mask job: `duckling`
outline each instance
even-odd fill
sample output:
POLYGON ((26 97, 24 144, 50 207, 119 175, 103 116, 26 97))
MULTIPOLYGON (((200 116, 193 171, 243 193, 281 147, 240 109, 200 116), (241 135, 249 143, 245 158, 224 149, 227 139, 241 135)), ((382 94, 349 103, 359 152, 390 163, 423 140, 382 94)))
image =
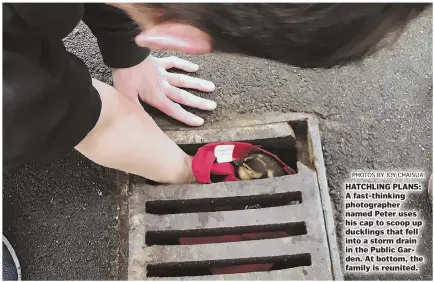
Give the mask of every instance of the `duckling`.
POLYGON ((281 177, 279 176, 287 175, 281 164, 271 156, 260 153, 254 153, 242 160, 234 161, 234 164, 238 166, 238 175, 241 180, 250 180, 264 178, 281 177))

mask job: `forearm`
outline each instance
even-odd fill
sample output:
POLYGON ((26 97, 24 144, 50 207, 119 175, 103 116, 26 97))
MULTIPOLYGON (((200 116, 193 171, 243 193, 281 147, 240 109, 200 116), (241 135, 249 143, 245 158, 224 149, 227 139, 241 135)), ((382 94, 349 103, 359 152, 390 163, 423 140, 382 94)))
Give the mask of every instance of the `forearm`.
POLYGON ((93 84, 100 94, 102 105, 100 117, 95 127, 76 148, 81 153, 98 164, 141 176, 158 182, 169 183, 180 183, 193 182, 194 178, 191 168, 191 157, 186 154, 163 132, 141 106, 120 95, 115 89, 94 79, 93 84))

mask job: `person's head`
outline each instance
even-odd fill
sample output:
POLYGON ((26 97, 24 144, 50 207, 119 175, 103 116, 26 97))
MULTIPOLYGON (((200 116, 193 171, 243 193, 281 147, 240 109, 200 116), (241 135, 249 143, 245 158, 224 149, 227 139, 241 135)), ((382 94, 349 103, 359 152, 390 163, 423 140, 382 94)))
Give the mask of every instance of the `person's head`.
POLYGON ((287 3, 277 4, 258 3, 250 4, 213 4, 209 3, 191 4, 132 4, 114 4, 124 10, 143 28, 143 33, 136 38, 137 44, 155 50, 170 50, 193 54, 203 54, 211 52, 233 53, 269 59, 301 67, 327 68, 359 61, 375 52, 399 35, 410 21, 431 5, 416 3, 371 3, 359 4, 355 3, 333 4, 291 4, 287 3))

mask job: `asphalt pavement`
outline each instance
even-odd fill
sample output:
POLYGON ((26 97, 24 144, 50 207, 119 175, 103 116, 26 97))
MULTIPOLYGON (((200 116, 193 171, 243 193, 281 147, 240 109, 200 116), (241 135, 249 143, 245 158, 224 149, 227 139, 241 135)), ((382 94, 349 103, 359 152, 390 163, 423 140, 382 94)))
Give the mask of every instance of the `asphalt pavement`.
MULTIPOLYGON (((201 68, 195 76, 213 81, 218 86, 214 94, 199 94, 205 97, 213 97, 218 104, 218 108, 212 113, 194 111, 207 120, 205 126, 215 121, 234 119, 243 113, 262 114, 268 112, 307 112, 315 114, 321 119, 320 128, 331 195, 335 205, 337 228, 341 230, 342 194, 341 184, 348 176, 349 171, 359 169, 403 170, 416 169, 431 173, 432 163, 432 15, 426 15, 412 24, 399 41, 392 48, 385 50, 360 64, 331 70, 304 70, 265 60, 227 55, 181 56, 199 64, 201 68)), ((24 279, 41 280, 51 279, 98 280, 114 279, 117 274, 117 251, 119 240, 116 220, 119 194, 114 171, 106 169, 92 163, 77 153, 71 153, 51 163, 31 163, 4 174, 3 192, 4 232, 15 247, 22 264, 24 279)), ((81 24, 65 40, 66 47, 85 61, 93 77, 111 83, 110 71, 103 63, 94 38, 85 25, 81 24)), ((425 194, 412 196, 409 207, 419 210, 426 223, 420 250, 429 260, 418 276, 392 276, 375 278, 399 279, 404 278, 432 280, 432 207, 425 194)), ((180 125, 152 110, 158 123, 164 128, 172 128, 180 125)), ((347 279, 373 278, 350 274, 347 279)))

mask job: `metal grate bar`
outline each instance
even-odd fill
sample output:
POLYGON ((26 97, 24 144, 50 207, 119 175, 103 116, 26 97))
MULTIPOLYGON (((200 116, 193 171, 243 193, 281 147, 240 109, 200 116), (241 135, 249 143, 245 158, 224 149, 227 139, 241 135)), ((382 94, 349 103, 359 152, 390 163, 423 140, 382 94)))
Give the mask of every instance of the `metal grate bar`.
POLYGON ((134 185, 135 194, 130 197, 130 203, 135 204, 144 203, 145 201, 158 200, 172 200, 195 199, 212 198, 229 197, 246 196, 264 194, 271 194, 295 191, 305 191, 304 187, 307 185, 314 185, 315 181, 315 174, 300 162, 298 165, 299 173, 292 175, 269 179, 263 179, 252 181, 239 181, 236 187, 231 183, 226 182, 209 184, 171 185, 161 185, 157 186, 143 185, 134 185))
MULTIPOLYGON (((209 229, 214 228, 230 227, 275 224, 291 222, 305 221, 308 216, 305 205, 293 205, 289 206, 262 209, 243 210, 205 213, 193 213, 185 214, 163 215, 165 216, 148 214, 143 216, 143 224, 145 224, 147 230, 187 230, 201 228, 205 228, 209 229)), ((138 222, 133 219, 134 224, 138 222)))
POLYGON ((225 260, 245 258, 282 256, 287 255, 295 255, 305 253, 324 253, 324 243, 312 240, 309 235, 303 235, 301 236, 289 237, 277 239, 224 243, 214 244, 192 245, 182 246, 184 245, 170 246, 155 246, 147 248, 148 256, 149 259, 148 264, 163 263, 204 261, 225 260))

